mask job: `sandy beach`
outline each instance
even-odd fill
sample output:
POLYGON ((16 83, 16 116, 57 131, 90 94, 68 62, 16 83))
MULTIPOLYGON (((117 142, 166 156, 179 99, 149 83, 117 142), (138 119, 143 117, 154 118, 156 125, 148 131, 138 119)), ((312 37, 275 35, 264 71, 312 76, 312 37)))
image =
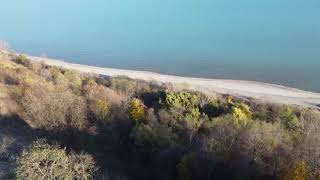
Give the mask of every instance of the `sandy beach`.
POLYGON ((235 80, 215 79, 197 78, 168 75, 144 71, 125 70, 101 67, 97 67, 85 65, 69 63, 61 60, 39 57, 27 56, 32 60, 39 62, 43 62, 49 65, 76 70, 86 73, 92 73, 109 76, 127 76, 130 78, 156 82, 161 83, 172 83, 177 89, 181 88, 198 91, 210 94, 226 94, 243 97, 248 97, 268 102, 299 105, 319 108, 320 100, 320 93, 310 92, 278 85, 260 82, 252 81, 235 80))

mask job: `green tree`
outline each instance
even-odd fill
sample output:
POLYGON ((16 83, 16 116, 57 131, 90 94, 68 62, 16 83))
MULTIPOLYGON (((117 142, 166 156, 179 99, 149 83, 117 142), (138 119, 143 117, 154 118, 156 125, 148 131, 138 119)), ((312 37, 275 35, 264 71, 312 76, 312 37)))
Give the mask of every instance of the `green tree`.
POLYGON ((135 147, 136 150, 142 152, 156 152, 162 149, 163 149, 175 146, 177 143, 177 137, 168 127, 155 123, 151 123, 149 124, 140 124, 135 126, 131 134, 131 138, 133 138, 135 147))
POLYGON ((209 120, 207 116, 205 114, 201 114, 198 108, 194 108, 189 110, 185 116, 184 121, 185 119, 184 124, 186 125, 187 135, 186 137, 188 137, 189 146, 191 146, 195 135, 197 133, 204 121, 208 121, 209 120))
POLYGON ((300 120, 295 113, 293 108, 289 106, 287 106, 280 109, 280 118, 281 118, 283 123, 288 130, 295 131, 301 131, 303 129, 303 125, 300 121, 300 120))
POLYGON ((191 109, 197 106, 198 102, 198 98, 196 95, 192 95, 191 93, 183 91, 179 92, 176 92, 167 90, 165 93, 165 101, 166 105, 170 108, 176 108, 185 107, 183 108, 191 109))

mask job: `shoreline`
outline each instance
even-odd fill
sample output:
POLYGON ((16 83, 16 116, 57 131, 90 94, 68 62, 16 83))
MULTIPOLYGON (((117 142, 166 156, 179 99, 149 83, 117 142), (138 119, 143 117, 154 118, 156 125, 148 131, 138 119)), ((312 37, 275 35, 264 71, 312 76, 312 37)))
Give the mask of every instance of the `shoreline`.
MULTIPOLYGON (((103 67, 98 67, 86 65, 70 63, 61 60, 25 55, 31 60, 39 62, 43 62, 48 65, 53 66, 76 70, 85 73, 90 73, 108 76, 126 76, 130 78, 161 83, 170 83, 177 89, 186 89, 195 91, 199 91, 210 94, 227 94, 240 97, 246 97, 261 100, 266 102, 286 104, 297 105, 308 107, 316 108, 320 109, 320 93, 306 91, 294 88, 273 84, 255 81, 236 80, 220 79, 197 78, 193 77, 186 77, 171 75, 167 75, 153 72, 145 71, 126 70, 103 67)), ((1 51, 2 53, 17 54, 11 52, 1 51)))

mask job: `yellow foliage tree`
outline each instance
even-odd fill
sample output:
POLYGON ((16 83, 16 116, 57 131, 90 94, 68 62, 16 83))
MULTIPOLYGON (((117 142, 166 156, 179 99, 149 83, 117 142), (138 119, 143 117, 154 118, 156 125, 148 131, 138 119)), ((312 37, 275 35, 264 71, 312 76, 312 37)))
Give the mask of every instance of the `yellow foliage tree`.
POLYGON ((307 166, 304 161, 301 161, 290 169, 289 170, 286 174, 285 174, 283 179, 286 180, 303 180, 308 179, 309 175, 308 167, 307 166))
POLYGON ((246 125, 249 119, 251 119, 252 113, 249 106, 245 104, 241 103, 237 105, 232 108, 232 115, 234 118, 236 124, 240 126, 242 125, 246 125))
POLYGON ((134 120, 139 120, 143 118, 145 114, 144 107, 144 106, 142 102, 140 99, 135 98, 133 99, 132 100, 130 104, 130 117, 134 120))

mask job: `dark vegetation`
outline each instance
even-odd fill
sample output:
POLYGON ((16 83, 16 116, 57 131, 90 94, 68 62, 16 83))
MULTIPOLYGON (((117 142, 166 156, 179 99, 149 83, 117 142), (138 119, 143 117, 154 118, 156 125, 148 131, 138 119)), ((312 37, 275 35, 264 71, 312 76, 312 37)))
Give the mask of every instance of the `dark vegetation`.
POLYGON ((0 63, 0 179, 122 179, 153 180, 174 179, 189 180, 224 179, 318 179, 320 175, 320 115, 317 110, 285 105, 268 104, 224 95, 212 97, 198 92, 174 91, 169 85, 161 85, 119 77, 112 78, 80 73, 75 71, 52 67, 30 61, 24 56, 3 56, 0 63))

